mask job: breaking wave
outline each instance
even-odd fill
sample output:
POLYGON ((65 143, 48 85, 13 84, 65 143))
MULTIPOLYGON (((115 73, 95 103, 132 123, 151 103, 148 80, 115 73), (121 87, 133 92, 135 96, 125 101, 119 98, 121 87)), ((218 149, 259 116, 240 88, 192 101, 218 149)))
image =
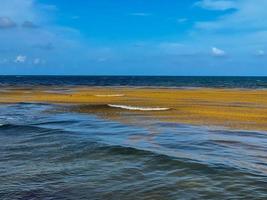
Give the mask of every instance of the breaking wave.
POLYGON ((170 108, 158 107, 142 107, 132 106, 126 105, 122 105, 108 104, 109 107, 118 108, 130 110, 143 111, 165 111, 170 110, 170 108))

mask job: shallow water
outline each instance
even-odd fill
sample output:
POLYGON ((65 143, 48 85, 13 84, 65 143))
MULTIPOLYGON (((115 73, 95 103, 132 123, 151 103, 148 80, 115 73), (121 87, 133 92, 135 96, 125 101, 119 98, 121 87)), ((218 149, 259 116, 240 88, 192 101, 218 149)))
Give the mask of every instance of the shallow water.
POLYGON ((0 105, 0 199, 154 199, 267 199, 267 133, 225 130, 221 128, 211 128, 170 123, 165 123, 142 119, 142 123, 128 124, 102 119, 96 116, 75 113, 55 111, 57 106, 45 104, 28 104, 23 103, 14 105, 0 105))

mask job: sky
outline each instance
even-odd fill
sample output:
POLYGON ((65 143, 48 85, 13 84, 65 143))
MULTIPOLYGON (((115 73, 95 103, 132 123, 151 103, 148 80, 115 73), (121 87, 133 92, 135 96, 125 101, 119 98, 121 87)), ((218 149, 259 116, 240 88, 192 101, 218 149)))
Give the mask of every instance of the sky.
POLYGON ((171 75, 194 76, 267 76, 267 0, 132 0, 0 0, 0 75, 171 75))

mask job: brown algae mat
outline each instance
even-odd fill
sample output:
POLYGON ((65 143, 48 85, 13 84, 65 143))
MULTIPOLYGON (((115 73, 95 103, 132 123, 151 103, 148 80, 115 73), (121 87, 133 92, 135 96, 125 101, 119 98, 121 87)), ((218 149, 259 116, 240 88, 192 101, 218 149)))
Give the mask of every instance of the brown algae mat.
POLYGON ((37 87, 35 88, 4 88, 0 92, 0 103, 37 102, 46 103, 69 104, 76 112, 91 113, 107 118, 122 120, 129 116, 139 116, 146 117, 166 122, 173 122, 190 124, 194 125, 219 126, 236 129, 252 130, 267 131, 267 90, 222 89, 212 89, 208 88, 192 89, 142 88, 124 88, 102 87, 78 87, 68 88, 64 87, 60 88, 56 87, 37 87))

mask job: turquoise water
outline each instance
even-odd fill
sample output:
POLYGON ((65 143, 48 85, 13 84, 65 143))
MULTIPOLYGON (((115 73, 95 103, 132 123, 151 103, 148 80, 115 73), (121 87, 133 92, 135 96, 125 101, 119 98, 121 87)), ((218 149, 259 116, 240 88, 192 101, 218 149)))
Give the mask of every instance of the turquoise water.
POLYGON ((165 123, 143 119, 138 123, 129 125, 114 121, 102 119, 96 116, 63 111, 56 106, 47 104, 28 104, 22 103, 13 105, 0 105, 0 199, 115 199, 155 199, 267 199, 267 133, 261 132, 232 131, 214 127, 191 126, 172 123, 165 123))

